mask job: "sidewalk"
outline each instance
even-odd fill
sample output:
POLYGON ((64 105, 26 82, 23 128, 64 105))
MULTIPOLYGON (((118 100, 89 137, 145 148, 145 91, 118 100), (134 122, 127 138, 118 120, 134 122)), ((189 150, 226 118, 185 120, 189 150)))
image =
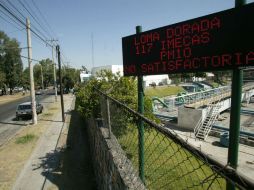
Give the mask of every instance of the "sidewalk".
POLYGON ((44 189, 45 184, 51 184, 48 181, 49 177, 48 174, 52 168, 56 165, 59 160, 59 152, 56 150, 61 132, 67 128, 68 128, 70 117, 70 111, 74 109, 75 101, 75 97, 71 95, 66 95, 68 96, 64 96, 64 103, 66 119, 65 123, 62 122, 61 110, 57 111, 53 118, 53 120, 46 123, 49 125, 47 131, 41 136, 37 145, 29 159, 26 163, 23 169, 19 175, 12 189, 15 190, 29 190, 44 189))

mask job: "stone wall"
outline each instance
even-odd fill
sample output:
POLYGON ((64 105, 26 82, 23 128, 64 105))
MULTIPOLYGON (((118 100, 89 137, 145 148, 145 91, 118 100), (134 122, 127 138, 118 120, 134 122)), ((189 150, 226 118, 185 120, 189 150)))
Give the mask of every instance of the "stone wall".
POLYGON ((123 150, 122 150, 115 137, 111 133, 111 139, 108 138, 108 129, 106 128, 97 126, 97 122, 93 119, 89 119, 86 124, 88 132, 90 144, 93 157, 94 170, 97 182, 98 189, 106 189, 104 190, 110 189, 114 190, 135 189, 146 189, 138 176, 138 172, 134 170, 130 162, 127 158, 123 150))

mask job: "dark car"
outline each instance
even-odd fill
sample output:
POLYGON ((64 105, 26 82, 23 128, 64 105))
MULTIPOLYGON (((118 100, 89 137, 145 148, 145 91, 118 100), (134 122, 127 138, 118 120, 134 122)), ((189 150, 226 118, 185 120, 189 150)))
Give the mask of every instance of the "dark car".
MULTIPOLYGON (((27 117, 31 117, 32 115, 32 107, 31 102, 27 102, 20 104, 17 106, 16 113, 16 117, 17 119, 21 119, 27 117)), ((43 105, 39 103, 36 103, 36 110, 37 114, 42 113, 43 109, 43 105)))

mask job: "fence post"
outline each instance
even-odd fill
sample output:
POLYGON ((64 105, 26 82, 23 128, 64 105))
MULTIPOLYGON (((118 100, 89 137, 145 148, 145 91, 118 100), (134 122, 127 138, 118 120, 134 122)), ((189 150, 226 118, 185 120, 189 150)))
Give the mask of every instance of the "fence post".
MULTIPOLYGON (((237 169, 238 159, 239 140, 240 128, 240 112, 241 106, 242 86, 242 79, 243 73, 242 69, 233 69, 232 85, 231 96, 231 100, 230 121, 229 143, 228 154, 228 164, 235 169, 237 169)), ((235 7, 239 7, 244 5, 246 0, 235 0, 235 7)), ((236 188, 235 187, 232 183, 228 182, 227 183, 227 190, 233 190, 236 188)))
MULTIPOLYGON (((140 118, 139 117, 138 127, 139 145, 139 175, 141 180, 145 183, 144 172, 144 123, 142 119, 140 118)), ((143 115, 144 113, 144 99, 143 82, 143 77, 142 75, 138 75, 138 112, 143 115)), ((142 32, 142 30, 141 26, 136 26, 136 34, 138 34, 142 32)))
POLYGON ((110 114, 109 101, 108 97, 106 95, 107 112, 107 116, 108 124, 108 129, 109 133, 108 136, 109 134, 109 139, 111 139, 111 127, 110 114))

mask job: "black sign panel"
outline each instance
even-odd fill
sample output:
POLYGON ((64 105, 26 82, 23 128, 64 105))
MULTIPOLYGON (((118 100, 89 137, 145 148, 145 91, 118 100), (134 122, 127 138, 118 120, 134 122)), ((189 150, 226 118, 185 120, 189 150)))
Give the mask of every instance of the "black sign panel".
POLYGON ((213 14, 198 18, 159 28, 134 35, 129 36, 122 38, 123 62, 125 76, 147 75, 166 74, 186 72, 194 72, 233 69, 239 67, 243 67, 254 66, 254 2, 239 8, 235 8, 213 14))

